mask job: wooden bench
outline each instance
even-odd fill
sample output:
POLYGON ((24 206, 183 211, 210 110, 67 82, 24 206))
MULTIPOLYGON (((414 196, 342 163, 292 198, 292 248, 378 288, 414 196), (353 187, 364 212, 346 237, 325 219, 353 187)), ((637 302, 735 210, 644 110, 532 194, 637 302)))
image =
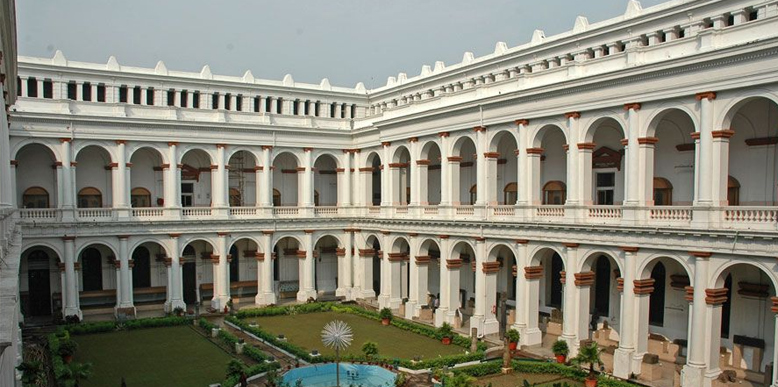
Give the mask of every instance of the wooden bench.
POLYGON ((135 304, 143 303, 147 304, 158 303, 164 303, 167 298, 167 290, 165 286, 158 286, 154 287, 139 288, 133 289, 133 296, 135 304))
MULTIPOLYGON (((258 281, 236 281, 230 283, 230 292, 232 297, 238 297, 255 296, 257 292, 258 281)), ((213 290, 214 286, 213 283, 204 283, 200 285, 200 294, 201 300, 207 300, 213 298, 213 290)))
POLYGON ((116 289, 104 289, 106 290, 84 291, 79 291, 79 297, 80 303, 82 307, 98 307, 111 306, 116 304, 116 289))

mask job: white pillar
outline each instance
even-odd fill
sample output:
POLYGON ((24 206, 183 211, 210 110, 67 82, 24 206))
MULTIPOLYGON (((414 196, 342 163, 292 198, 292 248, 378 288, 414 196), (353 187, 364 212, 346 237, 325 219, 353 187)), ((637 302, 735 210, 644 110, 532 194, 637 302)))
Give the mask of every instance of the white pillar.
MULTIPOLYGON (((778 387, 778 367, 775 365, 778 365, 778 346, 774 341, 773 348, 774 348, 773 355, 773 368, 772 381, 773 379, 772 387, 778 387)), ((774 327, 774 338, 778 338, 778 297, 772 297, 772 312, 776 313, 774 327)))
POLYGON ((729 166, 729 139, 734 135, 734 131, 726 129, 724 130, 716 130, 712 132, 712 179, 712 202, 714 206, 728 206, 728 188, 729 166))
POLYGON ((169 164, 163 166, 163 170, 166 176, 164 178, 164 204, 166 208, 177 208, 181 206, 181 200, 179 192, 180 188, 180 169, 177 156, 177 142, 169 142, 168 144, 169 164))
POLYGON ((83 317, 82 313, 79 307, 80 302, 75 267, 75 250, 74 237, 69 237, 63 237, 64 247, 65 275, 64 274, 66 293, 64 311, 64 317, 75 315, 82 319, 83 317))
POLYGON ((302 198, 300 206, 307 207, 312 207, 314 204, 313 196, 314 190, 313 171, 312 148, 303 148, 304 152, 303 158, 304 170, 302 174, 303 184, 301 185, 302 189, 302 198))
POLYGON ((515 320, 512 328, 517 330, 520 334, 520 337, 526 335, 529 313, 527 297, 527 281, 524 268, 528 266, 528 257, 527 240, 516 240, 516 276, 515 280, 516 285, 515 304, 515 320))
POLYGON ((314 249, 312 237, 313 230, 305 230, 305 234, 303 240, 305 251, 305 257, 302 264, 302 272, 300 278, 300 290, 298 291, 297 298, 298 301, 305 302, 309 297, 317 298, 317 293, 314 281, 314 264, 313 249, 314 249))
MULTIPOLYGON (((483 206, 487 204, 488 198, 488 191, 487 187, 488 183, 487 177, 488 173, 486 158, 486 152, 488 148, 487 144, 486 127, 482 126, 479 126, 474 128, 476 132, 476 150, 477 156, 476 160, 477 174, 477 192, 475 206, 483 206)), ((453 187, 458 190, 460 187, 453 187)))
POLYGON ((131 279, 131 269, 129 252, 128 247, 128 236, 119 236, 119 248, 117 260, 119 263, 119 278, 116 289, 117 290, 118 308, 134 308, 132 301, 132 293, 133 291, 131 279))
POLYGON ((169 243, 172 255, 168 261, 166 258, 166 265, 170 273, 169 277, 171 281, 167 284, 171 289, 169 293, 170 297, 168 313, 177 307, 186 308, 183 298, 182 267, 183 265, 181 254, 182 254, 182 247, 179 245, 180 241, 180 234, 169 234, 170 239, 169 243))
MULTIPOLYGON (((14 189, 15 183, 15 179, 12 175, 12 170, 10 154, 9 127, 5 115, 0 116, 0 182, 4 182, 0 186, 0 208, 7 207, 12 207, 15 202, 16 193, 14 189)), ((0 103, 4 100, 0 95, 0 103)), ((39 89, 39 93, 42 93, 42 89, 39 89)))
POLYGON ((702 386, 704 381, 704 376, 706 369, 706 359, 707 355, 705 350, 707 341, 705 325, 706 321, 706 299, 705 290, 707 286, 709 261, 710 254, 693 254, 695 258, 693 282, 693 299, 691 310, 689 340, 687 361, 682 370, 681 375, 681 384, 684 386, 702 386))
POLYGON ((392 185, 391 173, 389 165, 391 158, 391 153, 390 142, 383 142, 382 145, 383 154, 381 158, 382 166, 383 168, 380 173, 381 183, 381 206, 387 206, 392 204, 392 199, 393 195, 391 194, 393 189, 392 185))
POLYGON ((696 150, 699 155, 699 164, 696 164, 699 191, 696 196, 695 206, 708 206, 712 205, 713 177, 714 170, 713 163, 713 117, 714 111, 713 102, 716 97, 715 93, 702 93, 697 95, 697 99, 700 103, 700 114, 699 145, 696 150))
POLYGON ((230 258, 228 254, 229 248, 229 243, 228 239, 229 233, 220 231, 217 235, 217 243, 216 250, 212 256, 214 262, 213 285, 213 298, 210 306, 218 310, 222 310, 230 299, 229 274, 229 267, 228 263, 230 258))
POLYGON ((276 303, 276 298, 273 274, 273 261, 275 258, 273 252, 272 239, 273 231, 263 231, 261 243, 263 252, 263 261, 260 263, 261 267, 262 277, 258 279, 261 290, 256 297, 255 303, 258 305, 268 305, 276 303))
POLYGON ((578 149, 577 145, 579 141, 579 129, 580 113, 573 112, 566 114, 567 122, 568 147, 567 162, 567 200, 565 204, 576 205, 581 204, 582 186, 578 180, 586 176, 580 176, 581 172, 579 169, 580 162, 578 149))
POLYGON ((353 276, 352 272, 353 268, 352 251, 352 232, 349 230, 344 230, 343 242, 343 246, 336 251, 338 270, 338 280, 336 292, 336 296, 340 296, 344 297, 348 300, 352 300, 353 280, 353 276))
POLYGON ((450 206, 452 201, 451 197, 451 193, 454 189, 458 189, 458 185, 456 188, 451 185, 451 165, 448 161, 449 153, 449 132, 442 132, 437 135, 439 135, 440 139, 441 169, 440 182, 441 186, 440 203, 441 206, 450 206))
POLYGON ((515 121, 518 127, 518 136, 519 140, 517 146, 517 186, 517 205, 524 206, 529 205, 529 193, 531 187, 528 180, 528 176, 532 176, 529 172, 529 155, 526 149, 530 146, 526 143, 528 142, 528 129, 529 121, 525 119, 515 121))
POLYGON ((261 200, 260 205, 263 207, 269 207, 273 205, 272 198, 273 186, 272 173, 271 156, 272 146, 262 146, 262 153, 263 175, 262 181, 263 181, 261 193, 261 200))
POLYGON ((75 193, 75 181, 73 178, 71 152, 71 139, 61 139, 62 143, 61 149, 62 157, 62 168, 61 166, 62 174, 62 182, 59 186, 62 190, 62 197, 63 201, 61 208, 66 209, 66 210, 75 208, 74 191, 75 193))
POLYGON ((624 107, 627 112, 627 136, 626 156, 627 156, 625 172, 625 195, 624 206, 636 206, 641 204, 640 179, 640 171, 641 169, 639 145, 640 126, 639 113, 641 106, 640 104, 628 104, 624 107))
POLYGON ((337 204, 338 207, 345 206, 352 206, 352 200, 351 195, 353 187, 352 182, 351 160, 353 151, 349 150, 344 150, 343 161, 343 170, 341 182, 342 184, 338 188, 338 192, 341 199, 337 204))
POLYGON ((636 277, 636 261, 638 248, 634 247, 622 247, 624 260, 624 272, 622 273, 623 283, 623 289, 621 293, 620 324, 620 332, 619 347, 615 350, 614 357, 614 375, 626 379, 633 373, 640 374, 640 369, 634 369, 632 360, 636 349, 637 329, 635 322, 636 306, 634 281, 636 277))
POLYGON ((113 208, 128 208, 128 194, 129 190, 127 186, 128 175, 127 172, 126 149, 126 141, 122 140, 117 140, 117 160, 112 179, 113 181, 113 208))
POLYGON ((212 207, 219 208, 228 207, 227 195, 228 197, 227 182, 227 178, 225 162, 225 145, 221 144, 217 144, 215 165, 211 166, 212 176, 212 207))
POLYGON ((579 344, 577 334, 578 320, 577 306, 578 302, 577 291, 575 283, 575 271, 577 266, 578 244, 573 243, 565 244, 566 255, 565 268, 565 283, 563 287, 563 332, 561 338, 567 342, 570 350, 569 357, 577 356, 579 344))
POLYGON ((381 249, 380 256, 380 293, 378 296, 379 308, 390 307, 391 283, 391 275, 390 270, 391 268, 388 261, 388 256, 390 248, 389 243, 389 234, 385 232, 380 242, 381 249))

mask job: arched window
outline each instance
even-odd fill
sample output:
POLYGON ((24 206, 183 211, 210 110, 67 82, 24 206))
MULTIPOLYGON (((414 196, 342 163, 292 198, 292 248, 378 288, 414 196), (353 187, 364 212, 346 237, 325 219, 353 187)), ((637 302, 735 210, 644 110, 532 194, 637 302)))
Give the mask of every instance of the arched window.
POLYGON ((78 208, 102 208, 102 195, 100 191, 96 188, 92 187, 87 187, 80 190, 78 194, 78 208))
POLYGON ((543 205, 564 205, 566 201, 566 186, 564 182, 558 181, 550 181, 544 185, 543 190, 543 205))
POLYGON ((517 182, 511 182, 505 186, 504 191, 504 204, 509 205, 516 204, 517 200, 517 182))
POLYGON ((229 191, 229 202, 231 207, 237 207, 242 206, 242 196, 240 191, 236 188, 230 188, 229 191))
POLYGON ((195 250, 191 245, 187 245, 184 249, 182 253, 182 256, 186 258, 195 258, 196 254, 195 250))
POLYGON ((471 187, 469 193, 470 191, 470 205, 474 205, 477 199, 477 184, 471 187))
POLYGON ((659 206, 667 206, 672 205, 672 196, 673 186, 667 179, 659 177, 655 177, 653 180, 654 205, 659 206))
POLYGON ((738 180, 731 176, 729 176, 728 179, 727 193, 728 205, 731 206, 739 206, 739 198, 740 184, 738 180))
POLYGON ((275 189, 273 189, 273 206, 280 206, 281 204, 281 194, 279 190, 275 189))
POLYGON ((136 187, 131 190, 131 207, 152 207, 151 201, 151 197, 150 193, 147 189, 140 187, 136 187))
POLYGON ((24 191, 22 201, 24 208, 49 208, 50 205, 49 200, 49 194, 44 188, 40 187, 31 187, 24 191))

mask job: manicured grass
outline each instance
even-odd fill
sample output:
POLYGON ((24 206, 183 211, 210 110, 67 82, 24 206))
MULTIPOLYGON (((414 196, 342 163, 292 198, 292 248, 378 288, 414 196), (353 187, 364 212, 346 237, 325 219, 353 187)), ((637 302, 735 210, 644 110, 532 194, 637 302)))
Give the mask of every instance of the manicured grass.
POLYGON ((79 346, 74 362, 93 362, 93 373, 90 379, 81 383, 81 387, 100 386, 119 386, 123 376, 129 386, 159 387, 176 386, 203 386, 222 381, 225 377, 227 364, 232 357, 187 326, 155 328, 86 335, 73 336, 79 346))
POLYGON ((353 344, 344 352, 348 354, 361 355, 362 344, 366 341, 372 341, 378 343, 379 355, 383 357, 411 359, 418 355, 423 359, 429 359, 441 356, 464 353, 464 349, 458 346, 441 344, 440 341, 397 328, 393 326, 382 326, 380 322, 351 314, 330 312, 251 318, 245 320, 258 323, 261 329, 273 334, 284 334, 291 343, 309 350, 316 349, 323 354, 334 354, 333 350, 324 347, 321 340, 321 331, 325 324, 333 320, 341 320, 347 323, 353 330, 353 344))
POLYGON ((523 380, 526 380, 535 387, 551 387, 556 383, 564 384, 568 383, 569 387, 584 387, 583 383, 567 379, 560 378, 560 375, 546 374, 522 374, 517 372, 512 374, 502 375, 496 375, 483 377, 477 379, 476 386, 487 386, 491 384, 492 387, 512 387, 523 386, 523 380))

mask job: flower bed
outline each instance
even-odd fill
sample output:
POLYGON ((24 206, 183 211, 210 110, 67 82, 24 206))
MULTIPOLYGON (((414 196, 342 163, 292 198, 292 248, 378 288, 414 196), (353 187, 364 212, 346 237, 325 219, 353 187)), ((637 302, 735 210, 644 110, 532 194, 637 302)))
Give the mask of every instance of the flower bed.
MULTIPOLYGON (((518 373, 525 374, 553 374, 563 378, 581 382, 587 377, 588 373, 581 369, 568 366, 563 364, 540 361, 517 360, 513 360, 511 364, 513 369, 518 373)), ((500 374, 502 367, 502 360, 485 362, 477 365, 459 368, 453 370, 453 374, 464 374, 475 377, 481 377, 500 374)), ((638 385, 606 375, 600 374, 598 377, 598 386, 605 387, 634 387, 638 385)))

